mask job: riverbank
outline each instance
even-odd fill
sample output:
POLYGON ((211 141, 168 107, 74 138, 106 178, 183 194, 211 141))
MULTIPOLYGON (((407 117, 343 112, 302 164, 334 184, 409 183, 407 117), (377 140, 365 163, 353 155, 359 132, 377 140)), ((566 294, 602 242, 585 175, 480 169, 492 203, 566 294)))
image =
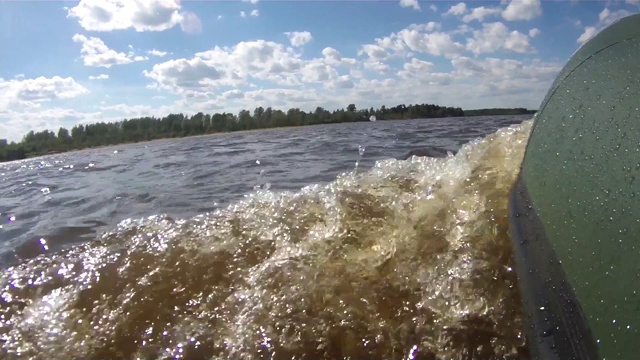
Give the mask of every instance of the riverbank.
MULTIPOLYGON (((192 135, 145 140, 134 142, 126 142, 122 143, 87 147, 62 151, 39 154, 28 154, 24 159, 9 160, 12 161, 16 161, 28 159, 34 159, 51 155, 60 154, 73 154, 79 152, 90 150, 99 150, 113 148, 117 150, 118 147, 135 144, 148 144, 159 143, 188 138, 192 139, 214 137, 233 134, 245 134, 259 132, 267 132, 279 130, 287 130, 314 127, 328 124, 309 124, 311 125, 290 126, 267 128, 258 129, 240 130, 228 132, 219 132, 206 134, 192 135)), ((9 161, 4 161, 0 160, 0 163, 9 161)))
POLYGON ((463 110, 459 108, 445 107, 431 104, 401 105, 389 108, 356 110, 355 105, 351 104, 345 109, 341 109, 330 112, 319 107, 313 112, 305 112, 298 109, 289 109, 286 113, 280 110, 256 108, 253 114, 246 110, 241 111, 238 115, 227 113, 205 114, 199 113, 189 117, 183 114, 171 114, 161 118, 150 117, 127 119, 112 123, 97 123, 75 126, 70 130, 61 127, 57 133, 47 130, 27 133, 19 143, 7 144, 6 140, 0 140, 0 162, 17 160, 73 151, 144 142, 189 137, 205 136, 252 131, 261 131, 320 125, 356 122, 367 122, 373 119, 384 121, 418 119, 451 118, 483 115, 487 113, 494 115, 519 115, 530 111, 524 108, 463 110))

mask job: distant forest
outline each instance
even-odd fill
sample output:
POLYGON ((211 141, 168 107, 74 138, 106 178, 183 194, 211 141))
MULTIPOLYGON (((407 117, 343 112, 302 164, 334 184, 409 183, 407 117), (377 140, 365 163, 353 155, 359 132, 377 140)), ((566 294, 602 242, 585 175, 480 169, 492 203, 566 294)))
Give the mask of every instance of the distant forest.
POLYGON ((71 130, 60 128, 57 133, 47 130, 37 132, 29 131, 18 144, 0 138, 0 162, 22 159, 35 156, 87 148, 160 139, 259 129, 350 122, 368 121, 373 114, 377 120, 389 120, 433 118, 485 115, 525 114, 532 113, 525 109, 485 109, 464 111, 460 108, 446 107, 431 104, 401 105, 388 108, 384 106, 378 109, 357 109, 353 103, 346 108, 331 112, 319 106, 315 111, 306 113, 297 108, 291 108, 287 112, 259 107, 252 112, 243 109, 238 115, 227 113, 205 114, 201 112, 189 117, 183 114, 170 114, 162 118, 150 117, 136 118, 110 123, 98 123, 74 126, 71 130))
POLYGON ((524 108, 487 108, 489 109, 464 110, 464 116, 482 116, 503 115, 516 115, 533 114, 538 110, 528 110, 524 108))

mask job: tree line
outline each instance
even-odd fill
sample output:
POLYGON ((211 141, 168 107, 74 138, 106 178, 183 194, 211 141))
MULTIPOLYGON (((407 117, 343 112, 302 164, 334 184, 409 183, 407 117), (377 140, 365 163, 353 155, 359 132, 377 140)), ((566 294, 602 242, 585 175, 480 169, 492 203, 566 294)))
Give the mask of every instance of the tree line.
POLYGON ((0 161, 10 161, 40 155, 87 148, 160 139, 257 129, 350 122, 369 121, 371 116, 375 116, 377 120, 389 120, 427 118, 456 117, 465 116, 465 112, 460 108, 446 107, 430 104, 419 104, 406 106, 403 104, 388 108, 383 106, 378 109, 356 109, 355 104, 349 104, 346 109, 339 109, 331 112, 319 106, 312 112, 305 112, 293 107, 286 112, 277 109, 258 107, 252 112, 243 109, 237 115, 225 112, 211 115, 200 112, 189 117, 183 114, 170 114, 162 118, 150 117, 135 118, 109 123, 104 122, 75 126, 69 130, 61 127, 57 132, 46 130, 38 132, 30 131, 17 143, 0 139, 0 161))
POLYGON ((465 110, 464 112, 465 116, 483 116, 504 115, 517 115, 534 114, 537 110, 529 110, 525 108, 486 108, 488 109, 465 110))

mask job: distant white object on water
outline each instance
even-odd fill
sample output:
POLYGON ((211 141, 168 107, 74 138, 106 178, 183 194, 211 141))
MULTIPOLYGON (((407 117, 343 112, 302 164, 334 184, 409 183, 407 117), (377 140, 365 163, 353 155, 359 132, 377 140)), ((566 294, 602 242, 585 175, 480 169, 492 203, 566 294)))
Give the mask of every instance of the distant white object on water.
POLYGON ((375 122, 377 120, 375 115, 371 115, 369 119, 370 121, 375 122))

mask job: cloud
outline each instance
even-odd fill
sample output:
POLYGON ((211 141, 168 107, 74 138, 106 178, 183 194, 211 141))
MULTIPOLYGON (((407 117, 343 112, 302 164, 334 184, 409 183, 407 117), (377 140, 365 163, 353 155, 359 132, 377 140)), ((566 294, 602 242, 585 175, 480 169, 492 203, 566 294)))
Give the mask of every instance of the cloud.
POLYGON ((225 92, 220 95, 219 98, 227 100, 230 99, 240 99, 244 98, 244 92, 238 89, 234 89, 225 92))
POLYGON ((405 63, 403 66, 403 70, 398 71, 397 75, 405 81, 408 81, 415 84, 415 86, 436 85, 449 85, 455 77, 455 73, 432 72, 434 65, 433 63, 415 58, 412 58, 410 62, 405 63))
POLYGON ((420 6, 418 2, 418 0, 400 0, 399 3, 401 7, 410 7, 418 11, 420 10, 420 6))
POLYGON ((507 91, 515 89, 525 89, 537 83, 547 86, 557 75, 561 68, 561 64, 549 63, 545 63, 540 60, 534 60, 527 62, 511 59, 488 58, 480 59, 474 59, 467 57, 459 57, 451 61, 454 71, 455 76, 460 79, 464 78, 477 79, 486 87, 492 84, 498 88, 507 91))
POLYGON ((499 8, 486 8, 483 6, 472 9, 469 14, 463 16, 462 20, 466 23, 475 20, 482 22, 486 16, 501 14, 502 10, 499 8))
POLYGON ((339 76, 328 84, 329 89, 330 88, 339 89, 350 89, 355 87, 355 83, 350 79, 349 75, 343 75, 339 76))
POLYGON ((261 0, 242 0, 242 2, 250 2, 252 4, 256 4, 261 0))
POLYGON ((87 38, 86 36, 79 34, 75 34, 72 38, 73 41, 82 44, 81 55, 85 66, 100 67, 109 68, 114 65, 119 65, 128 64, 135 61, 142 61, 148 59, 140 56, 136 56, 132 53, 127 54, 110 49, 100 38, 94 37, 87 38))
POLYGON ((146 52, 152 56, 163 57, 167 55, 167 52, 154 49, 151 50, 146 52))
POLYGON ((90 75, 88 78, 90 79, 88 80, 99 80, 108 79, 109 77, 109 75, 107 74, 99 74, 101 75, 94 76, 90 75))
POLYGON ((502 49, 512 52, 519 53, 525 53, 534 51, 533 47, 529 44, 529 40, 528 36, 517 31, 510 31, 502 22, 496 22, 492 23, 485 23, 481 30, 477 30, 473 31, 473 37, 467 39, 466 49, 477 55, 484 53, 492 53, 502 49))
POLYGON ((377 46, 386 49, 392 50, 399 53, 406 52, 407 49, 413 51, 421 53, 426 53, 435 56, 443 56, 449 58, 458 55, 464 50, 464 46, 458 42, 454 41, 450 34, 444 32, 434 31, 437 27, 436 23, 429 23, 425 25, 414 25, 400 31, 389 36, 377 40, 377 46))
MULTIPOLYGON (((48 102, 53 100, 68 99, 74 98, 89 93, 89 90, 75 81, 72 77, 63 78, 59 76, 48 78, 42 76, 34 79, 17 79, 6 81, 0 78, 0 100, 17 103, 31 103, 48 102)), ((0 106, 0 110, 2 110, 3 106, 0 106)))
POLYGON ((495 15, 501 14, 504 19, 508 21, 525 20, 530 20, 542 14, 542 10, 540 0, 503 0, 502 4, 506 4, 506 8, 498 7, 488 7, 482 6, 471 9, 470 10, 464 2, 460 2, 450 7, 443 15, 448 16, 448 15, 461 16, 463 21, 467 23, 476 20, 483 22, 485 17, 495 15))
POLYGON ((371 70, 379 73, 384 74, 388 73, 391 69, 391 67, 387 64, 381 61, 378 61, 370 59, 366 61, 365 61, 363 65, 365 69, 371 70))
POLYGON ((437 6, 432 4, 433 5, 428 6, 430 7, 428 8, 434 12, 437 12, 438 9, 437 6))
POLYGON ((258 40, 242 42, 232 47, 217 47, 204 52, 196 53, 194 57, 171 60, 156 65, 149 71, 145 71, 144 75, 153 81, 151 88, 164 89, 187 96, 195 96, 208 93, 218 93, 226 88, 236 88, 250 85, 253 80, 267 81, 280 86, 293 86, 318 85, 327 88, 345 88, 352 81, 350 71, 358 66, 356 59, 342 57, 338 51, 332 48, 325 48, 319 58, 305 59, 292 48, 270 41, 258 40))
POLYGON ((583 44, 593 37, 603 29, 617 20, 632 14, 632 13, 628 11, 623 9, 612 11, 605 7, 599 14, 598 21, 595 25, 591 26, 585 26, 584 31, 577 40, 578 43, 583 44))
POLYGON ((542 32, 537 28, 533 28, 529 30, 529 36, 530 38, 534 38, 540 34, 542 32))
POLYGON ((460 16, 466 13, 467 9, 467 7, 465 3, 461 2, 457 4, 450 7, 448 11, 443 14, 448 15, 453 15, 460 16))
POLYGON ((341 54, 336 49, 329 47, 327 47, 322 50, 322 53, 327 63, 336 64, 340 63, 342 59, 341 54))
POLYGON ((583 33, 581 34, 577 40, 578 43, 582 44, 586 42, 597 34, 597 33, 601 30, 593 26, 586 26, 583 33))
MULTIPOLYGON (((122 30, 132 28, 139 32, 146 31, 163 31, 182 23, 186 16, 189 23, 194 23, 195 14, 181 12, 180 0, 138 0, 134 1, 112 0, 81 0, 76 6, 68 10, 67 17, 77 19, 81 27, 89 31, 105 31, 122 30)), ((186 29, 192 29, 188 25, 186 29)))
POLYGON ((310 42, 313 38, 310 32, 306 31, 300 32, 295 31, 293 32, 285 32, 284 34, 288 37, 290 42, 292 46, 299 47, 300 47, 310 42))
POLYGON ((528 20, 534 19, 542 14, 541 4, 540 0, 511 0, 507 6, 502 13, 502 17, 507 21, 528 20))
POLYGON ((219 20, 223 19, 223 15, 218 15, 217 18, 219 20))
POLYGON ((380 61, 385 60, 391 56, 389 54, 382 46, 373 44, 366 44, 361 47, 361 50, 357 54, 360 55, 366 54, 371 60, 376 61, 380 61))
MULTIPOLYGON (((253 9, 249 15, 250 16, 254 17, 258 17, 259 15, 259 11, 256 9, 253 9)), ((245 18, 247 17, 247 13, 244 11, 240 11, 240 17, 245 18)))
MULTIPOLYGON (((536 52, 529 42, 529 36, 518 31, 511 31, 502 22, 486 23, 479 29, 474 30, 466 24, 462 24, 455 29, 447 32, 440 31, 442 24, 435 22, 430 22, 422 24, 413 24, 404 29, 385 37, 375 39, 375 43, 362 45, 358 55, 366 54, 371 61, 385 61, 395 57, 411 57, 415 54, 423 54, 450 59, 461 55, 467 51, 476 54, 490 53, 500 50, 518 53, 536 52), (460 35, 467 35, 466 45, 457 40, 460 35)), ((453 12, 458 12, 463 6, 454 7, 453 12)), ((537 29, 532 33, 536 35, 537 29)))
POLYGON ((410 79, 415 78, 427 72, 431 71, 434 66, 434 64, 430 62, 418 59, 414 57, 411 61, 403 65, 403 69, 396 74, 403 79, 410 79))
POLYGON ((202 23, 198 16, 193 13, 189 12, 185 12, 182 16, 180 23, 181 28, 185 33, 192 34, 196 34, 202 32, 202 23))

